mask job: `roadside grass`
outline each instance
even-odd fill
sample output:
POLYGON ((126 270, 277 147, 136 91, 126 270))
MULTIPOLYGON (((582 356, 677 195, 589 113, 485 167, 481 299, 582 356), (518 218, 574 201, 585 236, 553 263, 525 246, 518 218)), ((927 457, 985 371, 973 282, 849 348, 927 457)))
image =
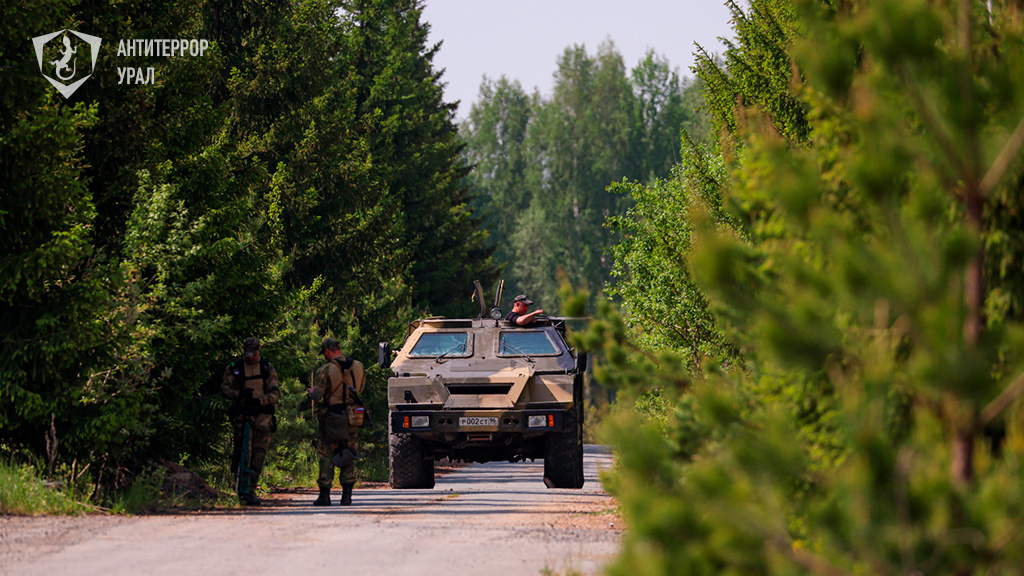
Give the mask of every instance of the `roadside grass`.
POLYGON ((137 476, 127 490, 109 495, 109 501, 110 511, 115 514, 130 515, 149 512, 156 512, 168 506, 160 488, 162 481, 162 474, 155 471, 148 471, 137 476))
POLYGON ((15 465, 7 461, 0 461, 0 515, 36 516, 41 515, 77 515, 91 511, 95 507, 78 501, 73 493, 57 483, 47 484, 39 477, 30 465, 15 465))
POLYGON ((126 490, 91 496, 91 489, 60 481, 44 481, 32 465, 16 465, 6 461, 0 461, 0 515, 38 516, 43 515, 74 515, 97 513, 128 515, 157 512, 172 509, 195 509, 212 507, 217 505, 209 501, 186 497, 163 489, 165 475, 159 470, 151 470, 139 475, 126 490))
POLYGON ((382 445, 366 442, 360 444, 360 451, 361 457, 357 464, 357 476, 360 482, 387 482, 389 478, 388 447, 386 444, 382 445))
MULTIPOLYGON (((307 488, 316 488, 319 474, 319 456, 310 443, 301 450, 285 445, 272 449, 267 458, 260 481, 260 488, 264 491, 270 491, 274 489, 307 488)), ((388 446, 373 442, 360 440, 359 445, 360 457, 356 464, 357 483, 375 483, 388 481, 388 446)), ((335 486, 337 486, 337 474, 335 474, 335 486)))
POLYGON ((168 470, 164 467, 153 467, 136 476, 131 485, 126 490, 109 495, 106 499, 111 513, 130 515, 159 513, 173 511, 186 511, 207 510, 239 507, 233 485, 228 486, 224 484, 224 478, 215 475, 210 477, 197 473, 216 493, 214 497, 207 496, 199 497, 181 490, 168 480, 168 470))
MULTIPOLYGON (((228 439, 222 459, 205 462, 191 462, 193 472, 202 479, 218 494, 214 497, 195 497, 176 490, 168 479, 170 472, 164 466, 154 465, 136 476, 128 487, 117 491, 99 490, 87 479, 73 483, 44 479, 36 467, 0 459, 0 515, 73 515, 97 512, 126 515, 159 513, 170 511, 238 508, 235 479, 229 468, 230 450, 228 439)), ((276 489, 315 488, 319 471, 319 460, 308 430, 301 430, 305 434, 274 438, 260 480, 259 492, 266 494, 276 489)), ((359 443, 360 458, 356 465, 358 484, 388 481, 388 447, 386 441, 380 442, 381 433, 368 433, 359 443)))

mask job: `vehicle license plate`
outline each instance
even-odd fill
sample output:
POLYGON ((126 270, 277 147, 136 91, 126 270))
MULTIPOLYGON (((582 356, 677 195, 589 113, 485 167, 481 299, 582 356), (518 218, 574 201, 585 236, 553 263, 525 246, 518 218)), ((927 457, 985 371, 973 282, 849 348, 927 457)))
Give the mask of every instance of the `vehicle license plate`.
POLYGON ((498 417, 459 417, 459 426, 498 426, 498 417))

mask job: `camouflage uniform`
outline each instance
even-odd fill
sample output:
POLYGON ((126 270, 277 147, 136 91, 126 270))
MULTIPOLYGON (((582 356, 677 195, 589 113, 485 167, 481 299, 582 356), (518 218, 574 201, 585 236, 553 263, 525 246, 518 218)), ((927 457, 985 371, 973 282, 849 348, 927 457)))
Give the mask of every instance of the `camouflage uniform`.
MULTIPOLYGON (((320 459, 320 470, 318 485, 322 491, 329 490, 333 483, 335 465, 330 459, 347 447, 357 450, 359 427, 349 425, 346 407, 356 399, 348 387, 354 388, 357 394, 363 391, 365 383, 365 374, 363 364, 357 360, 339 357, 324 364, 317 372, 308 396, 315 401, 323 401, 317 412, 319 419, 319 434, 318 451, 320 459)), ((354 460, 339 468, 339 482, 349 494, 356 480, 354 460)))
POLYGON ((255 491, 271 441, 271 436, 274 426, 274 407, 280 396, 278 375, 269 361, 258 357, 259 341, 254 338, 246 340, 246 353, 227 366, 225 370, 221 387, 222 395, 233 402, 229 415, 234 429, 231 465, 232 474, 238 474, 244 441, 245 423, 250 423, 249 454, 248 472, 239 477, 238 487, 240 500, 248 504, 259 504, 255 491), (254 347, 256 362, 247 362, 247 356, 251 356, 254 347), (247 388, 252 390, 250 401, 247 391, 243 393, 247 388))

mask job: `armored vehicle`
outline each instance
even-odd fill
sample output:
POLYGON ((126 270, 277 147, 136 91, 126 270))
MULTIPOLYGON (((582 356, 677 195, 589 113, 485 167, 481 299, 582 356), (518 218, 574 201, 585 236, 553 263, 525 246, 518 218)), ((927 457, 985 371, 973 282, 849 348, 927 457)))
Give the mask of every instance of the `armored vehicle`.
POLYGON ((441 459, 470 462, 544 460, 544 483, 550 488, 581 488, 583 484, 583 381, 587 355, 577 353, 565 341, 565 319, 544 317, 523 328, 503 320, 497 306, 485 318, 481 304, 481 315, 473 319, 428 318, 412 322, 405 343, 393 358, 390 343, 380 343, 379 362, 394 373, 388 380, 390 484, 394 488, 434 488, 434 461, 441 459))

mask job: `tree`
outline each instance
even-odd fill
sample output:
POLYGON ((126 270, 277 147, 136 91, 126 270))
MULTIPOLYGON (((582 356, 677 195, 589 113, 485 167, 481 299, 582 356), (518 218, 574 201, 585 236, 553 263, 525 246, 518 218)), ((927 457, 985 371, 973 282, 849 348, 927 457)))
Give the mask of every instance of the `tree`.
POLYGON ((478 230, 479 218, 470 212, 470 196, 462 181, 466 171, 459 162, 461 146, 453 120, 455 105, 443 102, 441 72, 433 70, 432 59, 440 45, 426 46, 429 25, 421 22, 420 0, 358 0, 342 4, 346 17, 345 72, 354 82, 357 130, 366 130, 368 156, 378 187, 394 197, 403 216, 398 241, 390 256, 405 265, 414 308, 447 315, 462 309, 463 314, 468 300, 453 301, 452 293, 470 294, 473 279, 491 281, 497 274, 489 260, 493 249, 485 247, 485 235, 478 230))
MULTIPOLYGON (((726 334, 741 348, 743 362, 734 369, 709 361, 688 377, 673 379, 680 354, 651 354, 628 343, 613 312, 582 340, 609 349, 604 381, 655 383, 673 401, 667 439, 627 417, 617 426, 621 471, 611 483, 635 529, 613 573, 659 573, 1012 573, 1019 568, 1024 549, 1018 530, 1022 507, 1019 487, 1024 433, 1018 417, 1024 330, 1014 314, 986 315, 1004 296, 985 287, 1012 283, 983 262, 994 244, 1003 254, 1020 199, 1008 200, 1019 179, 1024 138, 1021 27, 1013 5, 960 2, 941 4, 881 0, 843 3, 798 2, 795 9, 780 2, 753 2, 756 15, 792 13, 793 27, 762 19, 769 29, 802 30, 781 46, 795 69, 792 107, 763 93, 743 100, 763 104, 719 113, 734 136, 728 144, 733 170, 720 192, 740 225, 719 221, 705 205, 686 217, 695 231, 690 270, 726 334), (1005 442, 983 443, 982 424, 1005 421, 1005 442), (785 110, 807 110, 805 131, 785 110)), ((724 76, 713 97, 724 102, 733 80, 724 76)))
POLYGON ((736 222, 721 205, 720 191, 729 178, 726 164, 708 147, 699 145, 687 139, 683 149, 683 162, 676 167, 671 178, 653 180, 647 185, 624 182, 613 187, 614 191, 631 196, 636 202, 624 216, 609 218, 608 224, 621 231, 623 240, 610 250, 614 261, 609 295, 620 298, 623 312, 637 344, 645 350, 678 351, 684 355, 689 372, 697 372, 706 357, 722 362, 736 362, 739 350, 720 329, 709 307, 709 301, 695 282, 687 264, 695 249, 694 241, 695 227, 689 216, 701 209, 713 214, 722 226, 735 226, 736 222))
MULTIPOLYGON (((23 264, 0 273, 11 289, 11 313, 2 315, 13 324, 5 332, 5 370, 12 395, 3 402, 10 407, 10 420, 4 423, 4 450, 24 456, 45 456, 51 466, 76 462, 102 476, 146 449, 158 422, 176 419, 158 408, 158 377, 150 379, 153 362, 147 347, 150 338, 138 342, 139 279, 119 258, 136 181, 122 177, 126 171, 155 167, 163 158, 155 153, 153 108, 140 106, 147 113, 124 113, 123 104, 151 98, 154 90, 112 91, 107 99, 96 97, 114 75, 97 74, 67 103, 55 101, 53 92, 41 85, 30 58, 21 59, 2 88, 12 119, 21 118, 7 142, 14 144, 30 132, 39 149, 19 143, 10 150, 21 150, 4 161, 10 181, 4 186, 13 202, 57 211, 38 221, 21 219, 19 238, 8 244, 23 264), (25 279, 35 286, 27 293, 17 286, 25 279), (111 147, 103 135, 117 134, 111 147), (51 175, 40 179, 40 167, 51 175), (114 121, 118 130, 106 131, 114 121), (126 165, 110 168, 123 159, 126 165)), ((160 28, 190 9, 183 3, 133 21, 138 6, 129 2, 120 6, 121 21, 99 7, 75 2, 46 3, 8 19, 20 47, 22 31, 74 28, 86 23, 90 31, 108 37, 132 28, 128 21, 160 28)), ((23 48, 13 47, 4 54, 23 54, 23 48)))
MULTIPOLYGON (((91 137, 106 143, 96 150, 115 159, 98 157, 94 169, 107 199, 105 250, 119 257, 127 285, 112 296, 124 320, 119 328, 130 340, 109 362, 105 387, 96 397, 100 406, 117 397, 133 397, 136 411, 124 413, 136 427, 113 461, 120 470, 136 470, 154 455, 171 459, 193 458, 199 461, 218 456, 224 424, 217 384, 224 365, 247 335, 257 335, 269 342, 268 353, 274 356, 276 333, 291 295, 285 291, 281 277, 287 262, 282 251, 281 197, 271 184, 280 151, 287 143, 282 122, 320 87, 294 65, 303 53, 320 54, 311 45, 299 42, 294 30, 329 22, 330 6, 311 2, 297 6, 277 2, 257 7, 213 2, 206 5, 178 3, 164 11, 133 4, 129 12, 138 18, 122 19, 104 6, 86 5, 82 10, 111 37, 129 37, 163 31, 162 36, 203 37, 214 41, 205 57, 169 59, 158 67, 159 83, 127 90, 101 85, 105 112, 91 137), (269 76, 278 84, 275 90, 261 91, 269 76), (207 21, 204 8, 214 13, 207 21)), ((124 435, 124 422, 111 422, 110 435, 124 435)))
POLYGON ((787 139, 796 142, 805 142, 808 136, 805 105, 790 89, 793 72, 788 50, 796 31, 794 27, 794 10, 791 3, 756 0, 751 2, 749 11, 745 11, 733 0, 726 2, 731 11, 736 40, 724 39, 726 49, 723 64, 699 46, 693 70, 704 84, 705 102, 716 132, 735 133, 740 127, 743 117, 742 111, 753 107, 763 111, 771 120, 772 126, 787 139))
POLYGON ((478 99, 472 106, 468 120, 461 130, 467 145, 464 152, 465 162, 473 168, 467 177, 477 211, 484 214, 484 228, 490 231, 490 240, 495 244, 495 260, 504 267, 513 259, 514 250, 510 243, 522 207, 530 204, 535 188, 530 169, 531 157, 527 147, 527 133, 533 114, 533 104, 517 80, 511 81, 503 76, 496 80, 483 79, 478 99))
POLYGON ((673 166, 679 163, 680 129, 687 117, 683 104, 683 91, 677 73, 671 69, 667 59, 656 55, 650 48, 643 58, 630 73, 637 100, 637 110, 640 135, 638 158, 641 164, 640 171, 645 182, 668 174, 673 166))
POLYGON ((207 460, 218 457, 225 431, 218 379, 246 336, 259 335, 284 380, 304 372, 324 334, 344 335, 358 354, 370 354, 377 341, 399 335, 414 306, 443 311, 452 290, 494 273, 464 187, 450 105, 441 100, 440 73, 433 71, 417 3, 398 0, 369 2, 216 0, 208 2, 144 3, 49 2, 8 15, 2 30, 5 55, 24 53, 23 31, 80 27, 105 38, 205 38, 212 42, 204 57, 159 59, 120 56, 119 64, 156 67, 155 84, 117 87, 114 73, 96 75, 65 105, 41 82, 30 54, 6 63, 0 85, 4 195, 0 202, 0 232, 4 239, 0 286, 5 344, 0 355, 0 452, 45 458, 53 465, 87 462, 98 484, 119 486, 154 458, 207 460))
MULTIPOLYGON (((466 163, 473 167, 469 184, 487 218, 486 222, 499 260, 505 267, 503 276, 513 292, 528 292, 537 302, 555 304, 557 290, 556 271, 563 270, 573 282, 601 290, 610 279, 611 261, 608 252, 620 230, 604 226, 605 218, 622 216, 633 201, 630 196, 607 189, 612 183, 666 176, 679 155, 679 128, 691 122, 702 140, 707 134, 694 101, 688 110, 684 101, 687 93, 666 59, 650 52, 629 72, 612 42, 607 41, 591 56, 583 46, 568 47, 559 59, 553 93, 549 99, 536 94, 528 97, 516 82, 485 80, 463 130, 466 163)), ((687 88, 691 102, 700 85, 692 83, 687 88)))
POLYGON ((4 191, 0 198, 0 331, 3 335, 0 360, 0 444, 32 449, 49 459, 51 467, 58 451, 55 423, 59 422, 62 436, 66 419, 77 410, 75 402, 86 383, 75 379, 76 374, 93 370, 105 352, 104 319, 109 311, 105 296, 111 267, 92 247, 92 229, 97 215, 92 195, 84 177, 83 131, 96 121, 96 108, 87 104, 63 105, 57 93, 47 90, 25 42, 24 30, 60 30, 65 22, 59 14, 65 3, 58 2, 22 7, 3 5, 0 42, 4 73, 0 79, 0 131, 0 184, 4 191), (38 90, 23 90, 22 86, 33 86, 38 90))
POLYGON ((540 189, 533 194, 529 208, 524 212, 511 242, 515 249, 512 272, 520 291, 527 291, 541 302, 556 302, 557 285, 552 273, 562 268, 574 284, 601 287, 611 265, 603 249, 610 245, 611 232, 602 226, 606 217, 623 212, 630 199, 609 193, 606 189, 610 183, 623 177, 631 179, 638 177, 635 97, 620 56, 610 41, 600 47, 596 58, 590 57, 582 45, 567 49, 560 59, 553 96, 536 115, 531 131, 532 148, 538 156, 534 166, 540 171, 540 189))

